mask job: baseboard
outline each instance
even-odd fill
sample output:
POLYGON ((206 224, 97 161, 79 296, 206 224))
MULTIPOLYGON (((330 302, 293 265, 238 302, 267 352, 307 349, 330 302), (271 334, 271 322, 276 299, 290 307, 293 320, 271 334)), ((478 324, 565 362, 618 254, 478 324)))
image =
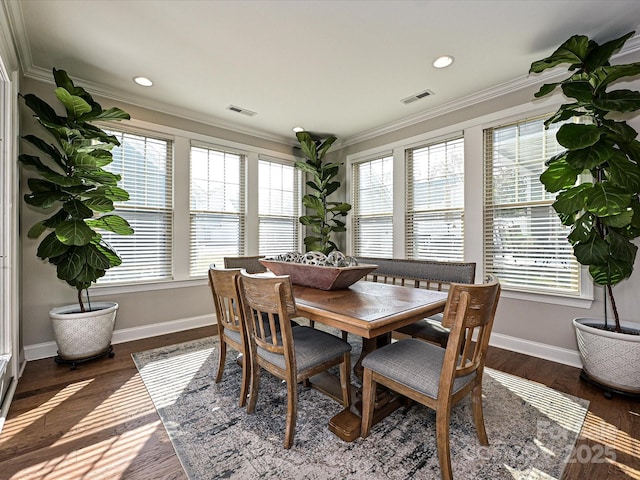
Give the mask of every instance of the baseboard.
MULTIPOLYGON (((211 325, 215 323, 215 315, 210 314, 199 316, 142 326, 123 329, 117 329, 113 332, 112 343, 117 344, 185 330, 211 325)), ((56 343, 54 341, 31 345, 24 346, 24 353, 26 361, 31 361, 45 358, 54 357, 57 353, 56 343)))
MULTIPOLYGON (((496 347, 548 360, 578 368, 582 367, 578 352, 563 348, 505 335, 493 332, 491 336, 490 344, 496 347)), ((159 335, 206 326, 215 323, 215 315, 211 314, 172 321, 118 330, 114 331, 112 343, 115 344, 142 339, 159 335)), ((25 359, 29 361, 52 357, 57 354, 56 342, 45 342, 24 347, 25 359)))
POLYGON ((531 341, 520 338, 505 335, 493 332, 490 338, 490 345, 500 348, 559 363, 578 368, 583 368, 578 351, 568 349, 531 341))

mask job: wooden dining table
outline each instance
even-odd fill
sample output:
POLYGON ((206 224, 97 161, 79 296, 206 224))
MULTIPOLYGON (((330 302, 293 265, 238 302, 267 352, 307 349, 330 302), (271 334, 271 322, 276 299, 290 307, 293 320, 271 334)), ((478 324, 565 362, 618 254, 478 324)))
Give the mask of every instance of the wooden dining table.
MULTIPOLYGON (((346 289, 334 290, 322 290, 294 285, 293 290, 298 314, 316 322, 362 337, 362 351, 354 366, 354 372, 358 378, 362 379, 362 360, 367 354, 391 341, 391 332, 401 327, 443 311, 446 303, 447 292, 436 291, 361 280, 346 289)), ((358 414, 350 409, 345 409, 329 421, 329 428, 341 438, 350 442, 359 436, 360 418, 358 414)), ((381 391, 374 412, 374 422, 379 421, 401 405, 401 399, 381 391)), ((312 378, 313 385, 336 399, 340 396, 333 391, 331 383, 324 378, 312 378)))

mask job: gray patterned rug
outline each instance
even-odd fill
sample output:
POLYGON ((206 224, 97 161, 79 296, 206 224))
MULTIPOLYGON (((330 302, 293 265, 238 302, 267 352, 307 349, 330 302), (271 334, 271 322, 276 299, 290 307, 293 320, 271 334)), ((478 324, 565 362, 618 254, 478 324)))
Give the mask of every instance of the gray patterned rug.
MULTIPOLYGON (((330 418, 342 410, 342 406, 316 391, 299 386, 298 418, 293 446, 289 451, 282 448, 286 413, 286 386, 266 372, 262 373, 256 412, 250 416, 238 406, 240 369, 234 361, 234 351, 228 356, 222 383, 214 384, 218 353, 218 337, 208 338, 133 354, 133 358, 189 479, 200 480, 222 478, 243 479, 440 479, 435 439, 435 416, 433 411, 419 405, 399 410, 373 428, 369 438, 346 443, 329 431, 327 425, 330 418)), ((487 369, 483 385, 485 421, 490 447, 480 447, 473 425, 470 402, 466 399, 453 409, 451 423, 452 473, 456 479, 472 479, 547 480, 560 478, 565 464, 573 449, 587 411, 587 401, 499 371, 487 369)), ((354 359, 359 350, 359 345, 354 344, 354 359)))

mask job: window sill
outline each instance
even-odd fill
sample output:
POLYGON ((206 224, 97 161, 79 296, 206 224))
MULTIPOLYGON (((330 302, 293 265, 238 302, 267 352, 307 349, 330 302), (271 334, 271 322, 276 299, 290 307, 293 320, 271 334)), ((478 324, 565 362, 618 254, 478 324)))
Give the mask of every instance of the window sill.
POLYGON ((200 279, 174 280, 156 282, 127 284, 109 285, 96 285, 91 287, 90 294, 93 297, 143 292, 150 291, 163 290, 204 286, 208 285, 208 281, 205 277, 200 279))
POLYGON ((587 309, 591 308, 594 300, 593 296, 573 297, 568 297, 560 295, 555 295, 549 294, 528 292, 509 290, 506 287, 502 289, 501 297, 532 302, 553 304, 553 305, 587 309))

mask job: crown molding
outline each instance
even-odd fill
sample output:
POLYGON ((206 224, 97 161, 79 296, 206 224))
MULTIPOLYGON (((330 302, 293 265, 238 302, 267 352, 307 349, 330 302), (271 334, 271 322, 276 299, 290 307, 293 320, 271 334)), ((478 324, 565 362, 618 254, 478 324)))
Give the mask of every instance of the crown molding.
MULTIPOLYGON (((345 147, 366 141, 452 112, 473 106, 486 101, 491 100, 516 91, 541 84, 560 80, 566 76, 566 70, 559 67, 533 77, 528 74, 509 81, 472 94, 407 117, 344 139, 340 147, 345 147)), ((628 40, 623 49, 612 57, 618 59, 640 51, 640 32, 628 40)))

